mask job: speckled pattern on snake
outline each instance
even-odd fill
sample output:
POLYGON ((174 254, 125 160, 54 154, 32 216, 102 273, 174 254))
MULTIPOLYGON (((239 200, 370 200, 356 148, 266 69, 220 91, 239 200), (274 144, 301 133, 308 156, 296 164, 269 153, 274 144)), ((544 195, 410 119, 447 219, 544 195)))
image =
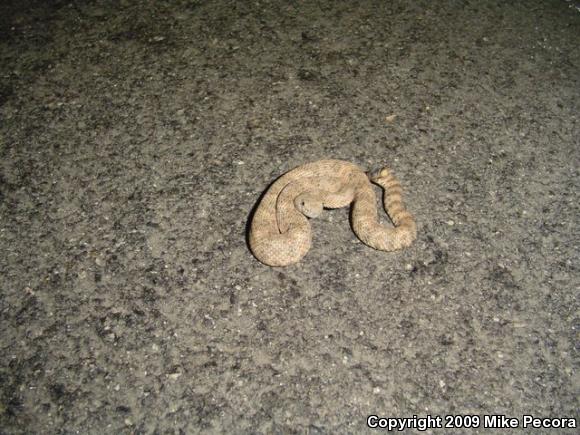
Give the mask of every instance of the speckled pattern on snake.
POLYGON ((333 160, 321 160, 300 166, 284 174, 273 183, 264 195, 254 213, 250 227, 249 242, 252 253, 261 262, 270 266, 286 266, 299 262, 309 251, 312 241, 312 233, 308 218, 316 218, 324 208, 338 208, 351 205, 351 225, 358 238, 367 245, 377 250, 392 251, 410 246, 416 238, 416 225, 414 217, 405 209, 402 199, 402 189, 399 182, 386 167, 381 169, 376 176, 368 176, 360 167, 347 161, 333 160), (383 205, 395 227, 385 226, 379 222, 376 197, 371 182, 384 188, 383 205))

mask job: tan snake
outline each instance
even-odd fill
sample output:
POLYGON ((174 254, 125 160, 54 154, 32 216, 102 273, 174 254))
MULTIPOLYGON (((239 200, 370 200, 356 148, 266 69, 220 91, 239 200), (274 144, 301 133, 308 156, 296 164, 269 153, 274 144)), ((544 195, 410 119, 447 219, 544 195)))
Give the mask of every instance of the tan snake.
POLYGON ((416 237, 416 224, 414 218, 405 208, 402 201, 402 189, 398 180, 385 167, 375 176, 370 177, 358 166, 349 162, 337 160, 321 160, 300 166, 284 174, 273 183, 264 195, 254 213, 250 227, 249 240, 251 251, 259 261, 270 266, 286 266, 300 261, 311 248, 312 234, 308 218, 316 218, 324 208, 339 208, 351 205, 351 225, 358 238, 367 245, 377 250, 392 251, 410 246, 416 237), (383 201, 384 207, 395 227, 384 227, 379 221, 375 194, 372 186, 371 181, 384 189, 383 201))

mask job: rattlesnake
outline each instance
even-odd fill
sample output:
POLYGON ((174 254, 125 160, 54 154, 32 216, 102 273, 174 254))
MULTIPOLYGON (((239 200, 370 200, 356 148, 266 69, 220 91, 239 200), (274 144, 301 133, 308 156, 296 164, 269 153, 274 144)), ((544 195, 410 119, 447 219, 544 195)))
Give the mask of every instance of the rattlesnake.
POLYGON ((252 252, 259 261, 270 266, 286 266, 300 261, 310 249, 312 237, 311 229, 307 217, 312 218, 317 217, 324 208, 339 208, 352 204, 351 221, 354 232, 363 243, 377 250, 391 251, 408 247, 416 239, 416 224, 414 218, 404 207, 402 201, 402 189, 398 180, 384 167, 377 175, 369 177, 361 168, 349 162, 337 160, 321 160, 300 166, 284 174, 273 183, 264 195, 254 213, 250 227, 249 244, 252 252), (383 226, 379 222, 375 195, 371 181, 384 189, 383 204, 395 227, 391 228, 383 226))

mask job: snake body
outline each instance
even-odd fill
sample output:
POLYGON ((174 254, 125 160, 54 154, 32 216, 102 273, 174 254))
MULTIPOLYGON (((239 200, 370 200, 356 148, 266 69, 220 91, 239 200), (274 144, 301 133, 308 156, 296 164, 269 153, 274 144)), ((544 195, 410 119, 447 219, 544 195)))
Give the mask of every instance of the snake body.
POLYGON ((400 183, 387 168, 381 169, 376 176, 369 177, 360 167, 349 162, 337 160, 321 160, 300 166, 284 174, 273 183, 264 195, 254 213, 250 227, 249 242, 251 251, 258 260, 269 266, 285 266, 299 262, 311 248, 312 234, 308 218, 316 218, 324 208, 339 208, 351 205, 351 225, 358 238, 367 245, 377 250, 392 251, 410 246, 416 237, 416 224, 414 218, 405 208, 402 201, 402 189, 400 183), (375 194, 371 182, 383 188, 383 205, 395 227, 384 226, 379 221, 375 194))

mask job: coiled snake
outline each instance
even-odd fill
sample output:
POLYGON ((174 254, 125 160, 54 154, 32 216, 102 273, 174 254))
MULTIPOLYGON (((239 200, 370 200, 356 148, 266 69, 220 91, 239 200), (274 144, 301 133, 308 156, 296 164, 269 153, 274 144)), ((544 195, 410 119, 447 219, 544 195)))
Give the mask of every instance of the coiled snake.
POLYGON ((414 218, 405 208, 402 201, 402 188, 398 180, 385 168, 381 169, 376 176, 369 176, 358 166, 349 162, 337 160, 321 160, 300 166, 284 174, 273 183, 263 197, 255 211, 250 227, 249 240, 251 251, 258 260, 269 266, 286 266, 300 261, 311 248, 312 234, 308 218, 316 218, 324 208, 339 208, 351 205, 351 225, 358 238, 367 245, 377 250, 392 251, 410 246, 416 237, 416 224, 414 218), (379 221, 375 195, 371 182, 384 188, 383 205, 395 227, 384 227, 379 221))

